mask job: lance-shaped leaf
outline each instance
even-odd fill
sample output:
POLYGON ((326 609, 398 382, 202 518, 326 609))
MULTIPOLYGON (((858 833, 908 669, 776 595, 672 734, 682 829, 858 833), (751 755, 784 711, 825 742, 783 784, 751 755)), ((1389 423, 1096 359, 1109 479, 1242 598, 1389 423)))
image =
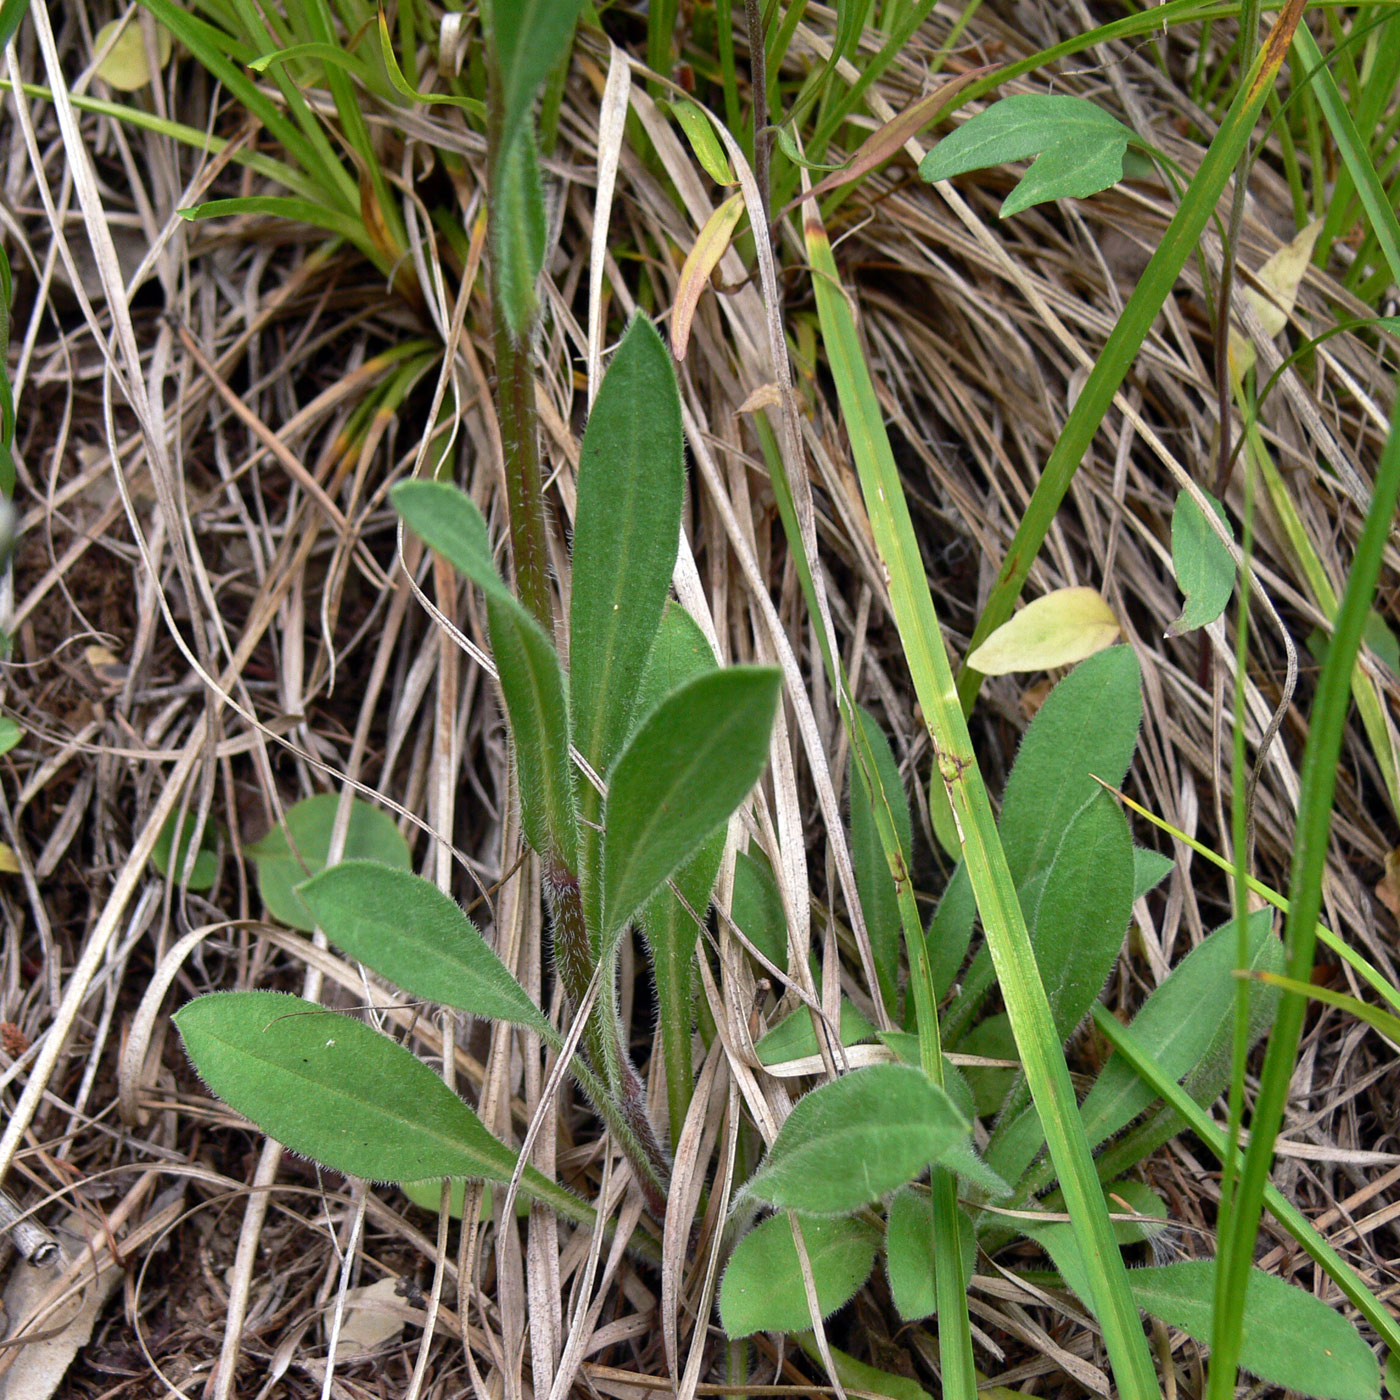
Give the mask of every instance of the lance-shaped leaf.
POLYGON ((570 869, 576 869, 578 840, 573 775, 569 749, 569 719, 563 674, 552 641, 512 594, 495 568, 486 524, 474 502, 460 489, 446 483, 417 480, 400 483, 391 490, 391 502, 410 528, 486 594, 492 645, 515 745, 520 784, 522 822, 527 839, 538 852, 561 859, 570 869))
MULTIPOLYGON (((781 1214, 768 1218, 739 1242, 724 1273, 719 1296, 720 1317, 725 1331, 734 1340, 762 1331, 802 1332, 812 1325, 798 1252, 788 1215, 781 1214)), ((820 1312, 826 1317, 849 1300, 869 1276, 879 1244, 879 1231, 863 1220, 846 1219, 828 1220, 804 1218, 800 1226, 820 1312)))
POLYGON ((493 0, 486 9, 500 95, 503 129, 511 132, 532 110, 536 92, 567 52, 580 9, 581 0, 493 0))
MULTIPOLYGON (((1381 1374, 1374 1355, 1354 1327, 1331 1306, 1302 1289, 1251 1266, 1243 1300, 1232 1302, 1244 1314, 1239 1363, 1244 1370, 1274 1385, 1325 1400, 1378 1400, 1381 1374)), ((1135 1303, 1142 1310, 1204 1343, 1210 1340, 1218 1261, 1208 1258, 1127 1271, 1135 1303)), ((1050 1255, 1068 1285, 1087 1303, 1090 1299, 1081 1247, 1068 1224, 1058 1223, 1034 1229, 1034 1237, 1050 1255)))
POLYGON ((552 1043, 558 1035, 454 899, 417 874, 367 861, 346 861, 329 868, 297 888, 329 939, 351 956, 412 995, 476 1015, 529 1027, 552 1043))
POLYGON ((678 550, 684 479, 679 396, 668 352, 651 323, 641 316, 633 320, 607 370, 585 430, 581 449, 572 560, 570 682, 575 741, 582 755, 597 772, 607 772, 631 726, 639 683, 657 634, 678 550))
POLYGON ((946 1094, 918 1069, 889 1063, 855 1070, 810 1092, 800 1099, 784 1122, 762 1165, 735 1199, 751 1198, 814 1215, 846 1215, 911 1181, 932 1163, 951 1159, 969 1138, 969 1125, 946 1094))
MULTIPOLYGON (((640 921, 651 958, 666 1075, 673 1141, 678 1139, 690 1099, 693 1076, 691 1054, 694 990, 694 957, 701 926, 695 920, 705 918, 723 852, 725 831, 719 826, 674 875, 675 891, 666 884, 646 903, 640 921)), ((681 607, 668 607, 639 687, 638 708, 644 715, 688 680, 717 670, 717 662, 701 629, 681 607)))
MULTIPOLYGON (((896 1004, 899 950, 902 927, 894 878, 878 834, 872 800, 872 788, 868 786, 853 745, 849 766, 848 780, 851 829, 851 851, 858 893, 870 940, 881 995, 887 1010, 893 1013, 896 1004)), ((906 794, 889 743, 872 714, 857 707, 856 714, 873 757, 878 781, 873 801, 887 801, 906 871, 912 863, 912 826, 906 794)))
POLYGON ((733 667, 699 677, 672 693, 644 721, 610 771, 604 821, 603 882, 603 938, 616 934, 742 802, 763 772, 781 684, 781 674, 773 668, 733 667))
MULTIPOLYGON (((1233 591, 1235 579, 1235 565, 1229 551, 1213 530, 1191 494, 1183 490, 1178 496, 1172 519, 1172 553, 1177 582, 1186 600, 1182 615, 1168 628, 1168 635, 1175 636, 1207 625, 1221 615, 1233 591)), ((1233 539, 1223 508, 1212 498, 1208 499, 1233 539)))
MULTIPOLYGON (((518 1153, 492 1136, 473 1110, 407 1049, 355 1019, 284 993, 258 991, 208 994, 188 1003, 174 1018, 196 1070, 214 1093, 286 1147, 337 1171, 370 1180, 399 1181, 457 1176, 507 1182, 515 1169, 518 1153)), ((590 1221, 592 1210, 528 1165, 521 1186, 573 1220, 590 1221)))

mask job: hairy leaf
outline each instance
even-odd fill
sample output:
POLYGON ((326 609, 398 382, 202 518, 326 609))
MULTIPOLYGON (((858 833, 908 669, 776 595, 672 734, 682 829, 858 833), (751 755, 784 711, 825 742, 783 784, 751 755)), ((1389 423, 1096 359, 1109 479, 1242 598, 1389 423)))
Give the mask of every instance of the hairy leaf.
MULTIPOLYGON (((316 926, 309 910, 296 891, 296 887, 325 867, 339 799, 335 794, 319 794, 287 808, 285 827, 274 827, 263 839, 245 848, 257 867, 259 887, 269 916, 294 928, 309 932, 316 926)), ((390 816, 360 799, 352 799, 343 857, 347 859, 362 858, 407 870, 411 864, 409 849, 390 816)))
POLYGON ((668 352, 649 320, 634 317, 606 372, 585 431, 581 449, 572 560, 570 679, 575 741, 582 755, 598 773, 607 773, 631 727, 639 682, 656 638, 677 555, 684 484, 679 396, 668 352))
POLYGON ((558 1035, 454 899, 417 874, 361 860, 349 860, 328 868, 296 890, 330 940, 358 960, 413 996, 477 1015, 528 1027, 553 1044, 558 1035))
POLYGON ((609 792, 604 817, 603 881, 604 939, 619 931, 748 795, 764 768, 781 682, 780 672, 772 668, 734 667, 700 676, 672 693, 643 722, 608 775, 609 792))
POLYGON ((970 1127, 946 1094, 918 1070, 893 1064, 860 1068, 813 1090, 800 1099, 784 1122, 762 1165, 735 1199, 752 1198, 818 1216, 850 1213, 911 1181, 933 1162, 949 1161, 953 1150, 966 1142, 970 1127))
MULTIPOLYGON (((257 991, 206 994, 185 1005, 174 1018, 197 1072, 213 1092, 283 1145, 334 1170, 371 1180, 408 1181, 447 1177, 509 1181, 517 1159, 515 1151, 492 1136, 472 1109, 410 1051, 357 1020, 287 994, 257 991)), ((529 1166, 523 1178, 524 1189, 575 1219, 589 1219, 590 1209, 529 1166)))
MULTIPOLYGON (((733 1340, 763 1331, 802 1332, 812 1325, 796 1244, 786 1213, 768 1218, 738 1243, 725 1271, 719 1294, 720 1318, 725 1331, 733 1340)), ((869 1276, 879 1244, 880 1233, 866 1221, 849 1219, 828 1220, 805 1218, 801 1221, 802 1240, 810 1263, 820 1312, 826 1317, 849 1300, 869 1276)))
MULTIPOLYGON (((887 1215, 886 1240, 886 1267, 892 1298, 901 1317, 906 1321, 916 1321, 936 1313, 936 1271, 932 1201, 926 1193, 906 1188, 893 1197, 887 1215)), ((975 1257, 975 1234, 970 1218, 960 1209, 957 1214, 964 1290, 972 1274, 975 1257)))

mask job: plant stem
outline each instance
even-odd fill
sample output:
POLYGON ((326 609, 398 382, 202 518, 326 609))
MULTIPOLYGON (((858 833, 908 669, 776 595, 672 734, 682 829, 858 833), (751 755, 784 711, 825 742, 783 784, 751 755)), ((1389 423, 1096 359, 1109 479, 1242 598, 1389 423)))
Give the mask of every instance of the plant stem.
MULTIPOLYGON (((491 286, 497 378, 497 404, 509 514, 510 534, 517 589, 524 605, 550 636, 553 632, 553 610, 549 584, 549 561, 546 512, 541 471, 534 379, 530 359, 529 337, 513 338, 502 307, 498 269, 492 264, 491 286)), ((496 162, 502 143, 502 117, 498 82, 493 81, 488 92, 488 162, 491 171, 488 216, 492 224, 502 217, 496 203, 496 162)))

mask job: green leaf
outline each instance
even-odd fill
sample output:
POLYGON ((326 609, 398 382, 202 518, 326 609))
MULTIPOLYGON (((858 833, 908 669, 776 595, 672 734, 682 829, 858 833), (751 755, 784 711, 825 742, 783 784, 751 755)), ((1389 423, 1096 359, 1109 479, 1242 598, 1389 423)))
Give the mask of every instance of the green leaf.
MULTIPOLYGON (((179 812, 175 811, 166 819, 152 849, 151 861, 162 875, 172 875, 177 881, 182 878, 195 822, 187 815, 184 825, 179 824, 179 812), (179 829, 178 843, 176 837, 177 825, 179 829)), ((215 827, 213 821, 206 821, 201 830, 199 847, 185 888, 197 891, 207 890, 214 884, 218 869, 215 827)))
MULTIPOLYGON (((690 1099, 693 1079, 691 1048, 694 1013, 694 958, 701 929, 695 920, 706 916, 724 848, 725 832, 722 827, 710 835, 673 878, 677 892, 664 885, 645 905, 640 921, 651 959, 666 1075, 673 1141, 679 1136, 690 1099)), ((638 711, 645 714, 688 680, 716 671, 718 665, 700 627, 681 607, 669 605, 639 685, 638 711)))
MULTIPOLYGON (((1277 1386, 1330 1400, 1374 1400, 1379 1394, 1379 1369, 1374 1355, 1350 1322, 1321 1300, 1302 1289, 1252 1267, 1243 1305, 1243 1337, 1239 1360, 1245 1370, 1277 1386)), ((1215 1260, 1196 1260, 1128 1271, 1135 1299, 1143 1310, 1203 1342, 1209 1341, 1216 1269, 1215 1260)))
MULTIPOLYGON (((1168 636, 1178 636, 1209 624, 1222 614, 1234 589, 1236 567, 1229 551, 1210 527, 1198 504, 1188 492, 1182 491, 1178 496, 1172 516, 1172 556, 1177 582, 1186 599, 1182 614, 1168 629, 1168 636)), ((1223 508, 1214 498, 1207 497, 1231 537, 1235 538, 1223 508)))
POLYGON ((786 969, 788 958, 787 925, 781 895, 767 862, 741 851, 736 857, 731 912, 732 920, 753 945, 779 969, 786 969))
POLYGON ((495 567, 487 525, 478 508, 466 493, 450 483, 424 480, 408 480, 397 483, 390 491, 391 503, 407 525, 431 548, 444 557, 457 571, 477 585, 493 600, 512 599, 512 594, 495 567))
MULTIPOLYGON (((1186 1078, 1185 1087, 1198 1102, 1209 1103, 1221 1092, 1229 1072, 1236 984, 1233 976, 1238 938, 1235 921, 1221 926, 1193 949, 1143 1003, 1132 1023, 1133 1037, 1166 1075, 1176 1082, 1186 1078)), ((1154 1093, 1125 1061, 1116 1056, 1109 1059, 1080 1108, 1091 1146, 1116 1134, 1156 1102, 1154 1093)), ((1247 929, 1248 967, 1275 972, 1283 967, 1283 947, 1271 931, 1272 911, 1263 908, 1249 916, 1247 929)), ((1251 985, 1251 1042, 1261 1035, 1271 1019, 1276 997, 1258 983, 1251 985)))
MULTIPOLYGON (((871 795, 853 746, 848 768, 852 859, 862 911, 865 918, 881 994, 887 1010, 894 1012, 897 998, 899 953, 902 929, 896 884, 876 827, 871 795)), ((859 707, 855 712, 873 756, 879 782, 889 806, 906 871, 912 863, 912 827, 907 799, 890 744, 873 716, 859 707)))
POLYGON ((13 749, 20 741, 24 732, 17 722, 8 716, 0 716, 0 754, 6 753, 13 749))
POLYGON ((1134 903, 1155 888, 1171 871, 1176 864, 1173 858, 1150 849, 1134 846, 1134 874, 1133 897, 1134 903))
POLYGON ((411 872, 365 860, 348 860, 330 867, 296 889, 329 940, 411 995, 476 1015, 531 1028, 552 1044, 559 1039, 552 1027, 455 901, 429 881, 411 872))
POLYGON ((927 947, 935 994, 941 999, 952 986, 966 958, 977 913, 975 898, 965 862, 959 861, 942 895, 926 932, 927 947))
POLYGON ((1071 821, 1043 879, 1038 900, 1026 913, 1028 927, 1058 1035, 1066 1041, 1098 997, 1119 954, 1131 914, 1134 873, 1133 847, 1127 821, 1117 801, 1101 791, 1071 821))
POLYGON ((582 0, 492 0, 486 11, 500 92, 503 130, 512 131, 530 115, 537 91, 568 50, 582 0))
MULTIPOLYGON (((314 919, 294 888, 326 867, 338 800, 337 794, 319 794, 294 805, 286 811, 285 827, 274 827, 262 840, 245 848, 257 867, 259 888, 269 916, 291 927, 309 932, 315 928, 314 919)), ((352 799, 343 857, 347 859, 364 858, 407 870, 411 864, 409 848, 390 816, 358 799, 352 799)))
POLYGON ((497 301, 513 339, 518 343, 527 335, 537 308, 536 284, 543 266, 548 232, 543 190, 532 120, 524 116, 508 139, 504 140, 494 168, 495 187, 492 198, 490 225, 492 258, 497 301))
MULTIPOLYGON (((828 1342, 828 1351, 837 1377, 848 1392, 864 1392, 867 1396, 879 1397, 883 1400, 932 1400, 929 1392, 909 1377, 888 1372, 859 1361, 828 1342)), ((824 1360, 811 1334, 798 1337, 801 1347, 815 1365, 825 1365, 824 1360)))
MULTIPOLYGON (((886 1270, 895 1307, 904 1321, 916 1321, 936 1313, 936 1273, 932 1201, 926 1193, 904 1188, 892 1199, 887 1215, 886 1238, 886 1270)), ((970 1217, 958 1210, 958 1230, 964 1289, 972 1274, 975 1257, 975 1234, 970 1217)))
MULTIPOLYGON (((1334 1309, 1308 1292, 1251 1266, 1242 1307, 1242 1340, 1238 1362, 1244 1370, 1271 1384, 1326 1400, 1377 1400, 1381 1374, 1374 1355, 1353 1326, 1334 1309)), ((1128 1270, 1129 1281, 1137 1307, 1201 1342, 1210 1342, 1217 1261, 1206 1259, 1128 1270)), ((1035 1230, 1035 1239, 1046 1248, 1068 1285, 1088 1304, 1089 1298, 1081 1248, 1068 1224, 1055 1224, 1035 1230)))
POLYGON ((693 102, 683 98, 676 98, 668 104, 672 113, 681 127, 697 159, 713 180, 722 185, 729 186, 735 184, 735 177, 724 148, 703 109, 693 102))
MULTIPOLYGON (((811 1012, 805 1006, 800 1006, 780 1021, 756 1043, 754 1049, 760 1064, 772 1065, 819 1054, 820 1052, 811 1012)), ((840 1042, 847 1047, 863 1043, 876 1037, 876 1029, 862 1013, 846 998, 842 997, 840 1007, 840 1042)))
POLYGON ((487 595, 492 647, 514 739, 520 786, 522 824, 531 847, 543 854, 560 858, 570 869, 576 869, 578 840, 568 712, 562 671, 552 641, 516 599, 495 569, 486 523, 472 499, 453 484, 416 479, 397 484, 390 493, 392 503, 408 526, 487 595))
POLYGON ((699 677, 674 692, 653 711, 627 745, 608 776, 609 792, 604 813, 603 892, 603 938, 616 934, 745 799, 763 771, 781 684, 780 672, 772 668, 734 667, 699 677))
MULTIPOLYGON (((987 1018, 972 1029, 959 1042, 960 1053, 994 1059, 1018 1060, 1019 1056, 1008 1016, 1003 1012, 987 1018)), ((1001 1108, 1018 1077, 1015 1068, 998 1068, 963 1065, 962 1072, 973 1094, 977 1116, 986 1118, 993 1117, 1001 1108)))
MULTIPOLYGON (((1127 822, 1117 802, 1101 791, 1078 814, 1065 832, 1059 851, 1044 875, 1030 882, 1037 892, 1024 901, 1027 924, 1059 1038, 1067 1040, 1098 997, 1119 954, 1131 913, 1134 868, 1133 847, 1127 822)), ((989 1164, 1012 1182, 1019 1179, 1045 1142, 1039 1118, 1033 1107, 1003 1120, 986 1148, 989 1164)), ((1023 1092, 1008 1100, 1008 1112, 1024 1103, 1023 1092)))
POLYGON ((1119 787, 1132 759, 1141 718, 1140 671, 1132 648, 1117 645, 1086 659, 1052 690, 1026 731, 1005 790, 998 830, 1013 879, 1019 890, 1028 878, 1049 863, 1074 815, 1102 789, 1095 778, 1119 787))
POLYGON ((1086 99, 1065 95, 1023 94, 994 103, 937 144, 923 159, 919 174, 928 182, 947 179, 974 170, 1035 157, 1033 165, 1001 206, 1002 218, 1038 203, 1056 199, 1088 197, 1109 187, 1122 178, 1124 156, 1129 144, 1138 142, 1135 132, 1086 99))
POLYGON ((751 1198, 816 1215, 838 1215, 852 1212, 911 1181, 931 1164, 947 1160, 952 1149, 966 1142, 970 1127, 945 1093, 918 1070, 891 1064, 859 1068, 808 1093, 794 1106, 759 1169, 735 1199, 751 1198))
MULTIPOLYGON (((722 1326, 732 1340, 763 1331, 801 1332, 812 1325, 794 1237, 787 1214, 771 1216, 741 1240, 734 1250, 721 1282, 719 1304, 722 1326)), ((827 1317, 850 1299, 870 1275, 880 1240, 879 1230, 865 1221, 849 1219, 827 1220, 804 1218, 800 1225, 821 1314, 827 1317)))
MULTIPOLYGON (((214 1093, 284 1146, 335 1170, 369 1180, 402 1182, 449 1176, 509 1182, 517 1161, 517 1153, 491 1135, 473 1110, 407 1049, 357 1020, 285 993, 257 991, 206 994, 187 1004, 173 1018, 196 1070, 214 1093)), ((574 1219, 587 1219, 589 1208, 528 1166, 521 1185, 574 1219)))
POLYGON ((561 861, 571 871, 578 867, 578 832, 568 710, 564 677, 554 645, 535 619, 515 599, 490 599, 487 604, 493 654, 510 719, 519 779, 522 825, 529 844, 548 859, 561 861))
POLYGON ((575 743, 596 772, 607 773, 631 727, 639 683, 658 631, 677 555, 684 484, 679 397, 668 351, 649 320, 639 316, 632 321, 607 370, 585 429, 581 450, 572 559, 570 677, 575 743))

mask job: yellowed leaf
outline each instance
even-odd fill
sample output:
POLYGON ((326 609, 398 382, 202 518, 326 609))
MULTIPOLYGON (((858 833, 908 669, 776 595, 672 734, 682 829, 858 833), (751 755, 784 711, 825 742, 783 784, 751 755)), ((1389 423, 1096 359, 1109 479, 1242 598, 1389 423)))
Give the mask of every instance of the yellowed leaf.
POLYGON ((1042 670, 1075 663, 1115 642, 1120 630, 1118 620, 1097 590, 1086 586, 1057 590, 1031 602, 995 631, 967 659, 968 665, 988 676, 1042 670))
POLYGON ((1376 897, 1390 912, 1396 920, 1400 922, 1400 846, 1388 852, 1385 858, 1385 875, 1375 888, 1376 897))
POLYGON ((780 404, 781 396, 776 384, 770 381, 759 386, 751 392, 737 410, 739 414, 755 413, 780 404))
POLYGON ((7 874, 19 874, 21 868, 17 857, 12 847, 4 843, 0 843, 0 873, 7 874))
POLYGON ((736 192, 724 200, 710 215, 685 260, 678 285, 671 323, 671 346, 676 359, 681 361, 686 353, 692 320, 701 295, 714 269, 729 246, 734 231, 744 211, 743 193, 736 192))
POLYGON ((1272 338, 1283 330, 1296 303, 1298 289, 1308 266, 1323 220, 1317 219, 1306 226, 1289 242, 1268 258, 1256 273, 1256 279, 1264 291, 1247 286, 1244 293, 1272 338))
MULTIPOLYGON (((96 75, 113 88, 125 92, 134 91, 150 83, 152 76, 144 34, 138 17, 133 16, 126 24, 96 68, 96 75)), ((155 24, 156 57, 161 68, 168 63, 172 52, 172 40, 168 29, 155 24)), ((120 18, 106 23, 94 38, 94 52, 100 55, 122 22, 120 18)))

